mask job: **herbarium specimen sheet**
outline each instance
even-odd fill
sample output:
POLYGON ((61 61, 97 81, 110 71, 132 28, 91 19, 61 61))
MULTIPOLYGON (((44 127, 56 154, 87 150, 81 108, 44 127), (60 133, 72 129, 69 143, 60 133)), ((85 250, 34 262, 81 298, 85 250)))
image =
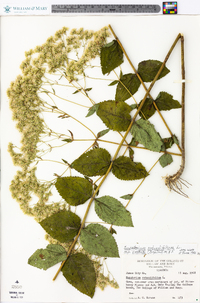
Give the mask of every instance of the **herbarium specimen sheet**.
POLYGON ((50 17, 2 17, 2 50, 1 57, 2 79, 2 191, 1 205, 2 259, 1 265, 2 302, 157 302, 160 295, 163 302, 172 302, 173 298, 178 302, 194 302, 200 299, 199 281, 200 207, 199 178, 199 86, 200 20, 198 16, 93 16, 50 17), (189 275, 187 280, 179 270, 180 280, 169 281, 167 274, 175 273, 177 262, 183 262, 182 270, 189 275), (145 258, 151 258, 147 272, 142 272, 145 258), (151 283, 144 278, 147 273, 151 279, 151 283), (183 261, 177 255, 183 253, 183 261), (151 271, 156 269, 156 278, 151 271), (156 279, 161 279, 159 288, 156 279), (170 254, 167 264, 166 254, 170 254))

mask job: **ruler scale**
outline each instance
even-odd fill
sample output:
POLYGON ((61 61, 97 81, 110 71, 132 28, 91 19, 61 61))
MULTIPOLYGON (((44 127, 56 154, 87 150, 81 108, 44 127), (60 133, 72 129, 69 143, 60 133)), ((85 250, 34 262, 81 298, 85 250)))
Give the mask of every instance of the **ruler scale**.
POLYGON ((51 12, 54 13, 112 13, 159 13, 161 9, 162 8, 158 5, 147 5, 143 4, 131 5, 126 4, 122 5, 113 4, 85 4, 81 5, 77 4, 73 4, 69 5, 52 5, 51 8, 51 12))

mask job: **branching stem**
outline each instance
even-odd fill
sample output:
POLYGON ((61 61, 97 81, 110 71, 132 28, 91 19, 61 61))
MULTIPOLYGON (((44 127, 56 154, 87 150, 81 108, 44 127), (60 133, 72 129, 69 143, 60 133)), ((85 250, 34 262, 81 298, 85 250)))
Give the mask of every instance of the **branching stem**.
POLYGON ((181 36, 181 34, 179 34, 172 45, 163 62, 160 68, 151 84, 146 92, 146 93, 135 114, 132 119, 130 124, 121 141, 115 153, 108 169, 106 173, 101 180, 99 184, 95 190, 89 202, 84 216, 78 233, 74 239, 74 240, 68 251, 66 258, 62 263, 53 279, 54 280, 56 279, 59 273, 63 267, 66 261, 74 248, 75 245, 80 235, 82 229, 84 228, 85 222, 91 206, 96 195, 102 185, 106 179, 111 170, 113 165, 113 161, 116 159, 123 144, 126 139, 126 138, 130 131, 132 126, 136 119, 136 118, 145 102, 146 99, 155 83, 162 71, 173 50, 181 36))
MULTIPOLYGON (((133 65, 129 57, 120 41, 116 35, 114 31, 111 26, 110 24, 109 27, 113 35, 119 44, 130 65, 140 81, 146 92, 148 92, 149 97, 153 100, 153 104, 156 109, 162 120, 169 132, 172 137, 173 135, 169 127, 161 113, 156 104, 152 96, 151 95, 149 90, 147 90, 147 88, 144 83, 137 71, 133 65)), ((172 44, 172 48, 174 48, 178 41, 181 37, 181 34, 179 34, 176 39, 173 45, 172 44)), ((181 149, 179 145, 177 144, 178 147, 181 152, 181 149)))

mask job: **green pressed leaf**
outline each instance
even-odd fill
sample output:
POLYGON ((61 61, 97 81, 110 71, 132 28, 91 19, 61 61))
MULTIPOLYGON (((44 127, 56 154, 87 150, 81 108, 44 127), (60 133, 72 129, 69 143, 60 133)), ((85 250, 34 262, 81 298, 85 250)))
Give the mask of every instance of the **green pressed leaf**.
POLYGON ((77 234, 80 228, 81 223, 81 219, 77 215, 70 211, 63 210, 50 216, 46 218, 40 222, 39 223, 50 236, 59 241, 62 243, 71 241, 77 234))
POLYGON ((179 141, 176 135, 173 135, 173 139, 175 144, 179 145, 179 141))
MULTIPOLYGON (((138 72, 144 82, 149 82, 153 81, 160 68, 162 64, 163 63, 157 60, 147 60, 139 63, 138 68, 138 72)), ((165 66, 162 71, 159 77, 157 78, 159 79, 163 77, 169 73, 170 72, 168 68, 165 66)))
POLYGON ((119 226, 127 226, 132 227, 133 225, 130 212, 126 210, 126 209, 121 202, 120 202, 116 199, 110 196, 104 196, 97 199, 95 199, 95 210, 100 219, 108 223, 119 226))
POLYGON ((136 74, 129 73, 121 76, 120 81, 117 86, 115 98, 116 101, 124 101, 128 99, 134 94, 137 92, 140 86, 140 81, 136 75, 136 74))
POLYGON ((134 197, 133 196, 132 194, 126 194, 128 195, 124 195, 119 198, 121 198, 126 200, 130 200, 134 197))
POLYGON ((133 109, 131 110, 133 110, 137 108, 137 104, 133 104, 129 106, 133 109))
POLYGON ((113 161, 112 173, 119 179, 124 180, 137 180, 148 176, 148 174, 145 168, 142 164, 137 162, 133 162, 130 158, 123 156, 121 156, 119 157, 113 161))
POLYGON ((152 124, 147 120, 140 119, 134 123, 131 129, 131 133, 136 141, 137 141, 145 147, 150 150, 160 152, 163 144, 163 142, 160 136, 156 131, 153 124, 152 124))
POLYGON ((88 117, 94 114, 97 110, 99 106, 99 104, 94 104, 90 109, 89 107, 88 114, 85 116, 88 117))
POLYGON ((109 132, 111 130, 107 129, 104 129, 106 130, 100 131, 97 135, 98 139, 99 138, 103 136, 109 132))
POLYGON ((117 80, 115 80, 111 82, 108 86, 113 86, 117 84, 118 84, 119 81, 117 80))
POLYGON ((103 46, 101 49, 100 57, 101 61, 101 65, 102 73, 105 74, 110 72, 117 67, 123 63, 123 52, 120 46, 116 40, 113 40, 113 41, 103 46))
POLYGON ((35 267, 46 270, 56 264, 65 260, 67 256, 65 249, 60 245, 54 244, 51 244, 47 245, 46 249, 40 249, 36 250, 32 256, 28 259, 28 264, 35 267))
POLYGON ((83 89, 79 89, 74 92, 72 93, 75 94, 79 93, 79 92, 83 89))
POLYGON ((64 276, 69 283, 82 293, 92 298, 94 295, 96 284, 96 274, 94 266, 91 260, 85 255, 81 253, 77 253, 70 256, 69 257, 65 263, 62 269, 63 276, 64 276))
MULTIPOLYGON (((139 114, 143 119, 148 119, 154 114, 156 110, 153 104, 153 99, 149 98, 146 98, 145 102, 140 111, 139 114)), ((140 105, 140 104, 142 101, 138 104, 140 105)))
POLYGON ((111 156, 107 150, 102 148, 95 148, 83 154, 71 164, 71 167, 75 169, 82 174, 83 174, 90 177, 93 176, 104 175, 110 166, 111 156))
POLYGON ((116 230, 112 228, 114 227, 111 226, 110 231, 111 234, 117 234, 116 230))
POLYGON ((103 257, 119 257, 118 248, 115 240, 111 233, 103 226, 99 224, 89 224, 86 228, 82 229, 80 237, 80 240, 81 244, 86 251, 91 254, 97 255, 103 257))
POLYGON ((159 158, 159 162, 162 167, 164 167, 172 163, 173 161, 173 159, 171 155, 169 154, 164 154, 159 158))
POLYGON ((133 160, 134 152, 134 150, 133 149, 129 147, 128 149, 129 151, 129 157, 132 161, 133 160))
POLYGON ((85 92, 88 91, 92 90, 92 88, 88 88, 84 89, 85 92))
POLYGON ((66 138, 68 139, 64 139, 61 141, 68 142, 69 143, 73 141, 74 140, 70 139, 66 138))
POLYGON ((179 108, 181 108, 181 104, 176 100, 173 99, 173 96, 165 92, 160 92, 158 96, 155 101, 155 102, 157 106, 160 111, 164 111, 179 108))
POLYGON ((89 181, 84 178, 78 177, 59 177, 56 182, 55 184, 56 188, 63 199, 69 204, 73 206, 76 206, 85 203, 92 195, 92 185, 89 181))
POLYGON ((123 102, 109 100, 99 103, 99 107, 97 111, 97 114, 105 124, 108 128, 117 131, 126 131, 131 121, 131 117, 129 113, 133 110, 130 106, 123 102))
POLYGON ((170 147, 174 144, 174 140, 173 137, 167 137, 169 138, 164 138, 163 140, 164 146, 164 150, 169 149, 167 148, 172 148, 170 147))

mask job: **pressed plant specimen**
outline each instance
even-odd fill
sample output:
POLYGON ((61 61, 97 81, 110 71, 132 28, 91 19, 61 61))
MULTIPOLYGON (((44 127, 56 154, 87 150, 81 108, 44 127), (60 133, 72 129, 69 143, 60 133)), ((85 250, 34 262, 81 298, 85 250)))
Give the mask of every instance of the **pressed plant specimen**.
POLYGON ((188 184, 180 178, 185 165, 184 130, 184 101, 185 91, 184 42, 183 35, 179 34, 172 45, 163 62, 153 59, 140 62, 136 70, 110 25, 96 32, 81 28, 69 30, 65 27, 58 31, 43 44, 25 53, 26 58, 21 65, 22 74, 11 84, 7 92, 13 114, 13 119, 17 121, 16 127, 22 134, 21 146, 19 149, 11 143, 8 148, 15 165, 20 167, 10 186, 13 198, 17 200, 24 213, 33 216, 47 233, 46 238, 49 242, 46 248, 37 249, 27 261, 31 265, 46 270, 53 265, 62 262, 54 276, 54 281, 61 270, 66 280, 81 292, 91 297, 94 296, 96 286, 103 288, 109 284, 117 289, 118 285, 111 274, 105 275, 102 265, 107 257, 120 257, 113 226, 133 227, 132 217, 127 208, 133 197, 135 192, 149 175, 153 167, 159 162, 163 168, 173 162, 172 155, 182 157, 181 169, 172 176, 167 176, 165 182, 168 187, 187 197, 181 187, 188 184), (151 90, 157 81, 161 81, 170 72, 166 65, 169 57, 179 40, 181 41, 182 82, 182 102, 173 99, 171 94, 161 90, 155 100, 151 95, 151 90), (101 194, 102 185, 107 181, 110 174, 123 181, 142 180, 136 190, 120 197, 127 204, 125 205, 116 197, 101 194), (182 112, 182 129, 181 148, 176 135, 172 133, 161 112, 179 108, 182 112), (148 171, 141 162, 134 161, 135 151, 139 152, 141 149, 159 154, 158 160, 148 171), (157 112, 171 135, 167 138, 162 138, 150 118, 157 112), (106 90, 115 88, 115 94, 112 98, 99 100, 105 86, 106 90), (101 223, 86 222, 92 206, 101 223), (145 88, 145 95, 141 101, 137 102, 134 96, 141 87, 145 88), (43 180, 43 163, 49 163, 49 180, 43 180), (176 154, 169 151, 173 144, 177 144, 180 152, 176 154), (126 61, 130 67, 130 72, 123 74, 123 65, 126 61), (117 135, 118 141, 104 139, 111 133, 117 135), (86 206, 82 216, 77 214, 80 206, 86 206), (92 129, 88 121, 95 118, 95 123, 92 129), (104 124, 104 129, 98 129, 98 120, 101 128, 104 124), (113 146, 110 150, 104 146, 113 146), (73 127, 78 125, 78 132, 73 127), (145 83, 150 83, 148 89, 145 83))

